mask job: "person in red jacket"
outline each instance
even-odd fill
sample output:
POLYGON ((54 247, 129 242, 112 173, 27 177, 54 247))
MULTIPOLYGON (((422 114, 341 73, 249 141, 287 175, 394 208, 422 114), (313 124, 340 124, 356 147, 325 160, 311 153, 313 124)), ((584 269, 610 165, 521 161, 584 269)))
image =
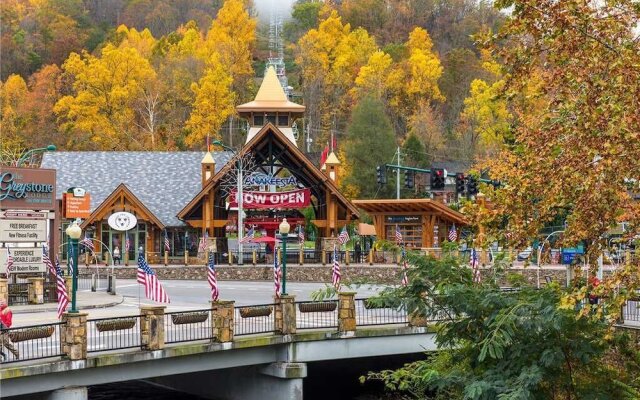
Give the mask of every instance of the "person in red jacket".
POLYGON ((15 348, 8 335, 5 331, 5 329, 10 328, 12 324, 12 312, 9 308, 7 304, 4 300, 0 300, 0 355, 4 361, 6 358, 6 354, 2 351, 2 347, 6 347, 14 356, 17 360, 19 357, 19 351, 15 348))

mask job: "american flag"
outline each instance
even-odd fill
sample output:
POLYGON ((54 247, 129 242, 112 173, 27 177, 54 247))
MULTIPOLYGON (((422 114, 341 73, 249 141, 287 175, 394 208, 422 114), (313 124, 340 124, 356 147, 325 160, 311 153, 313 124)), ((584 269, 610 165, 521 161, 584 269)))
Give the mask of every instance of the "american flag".
POLYGON ((164 234, 164 248, 166 252, 170 251, 170 242, 169 240, 167 231, 165 229, 164 234))
POLYGON ((219 298, 219 291, 216 274, 215 267, 215 257, 214 252, 209 252, 208 258, 207 279, 211 289, 211 296, 213 301, 217 301, 219 298))
POLYGON ((300 243, 304 243, 305 239, 305 231, 304 226, 300 226, 298 232, 298 238, 300 243))
POLYGON ((207 246, 208 238, 208 231, 205 231, 204 235, 200 240, 199 247, 199 251, 205 251, 207 246))
POLYGON ((7 275, 11 273, 13 269, 13 267, 14 261, 9 248, 7 248, 7 255, 8 253, 7 260, 7 267, 6 271, 7 275))
POLYGON ((241 241, 243 243, 248 242, 253 239, 254 239, 255 235, 255 226, 252 225, 248 231, 246 235, 241 241))
POLYGON ((448 240, 451 242, 453 242, 457 240, 457 231, 455 225, 456 224, 453 224, 450 229, 448 235, 448 240))
POLYGON ((156 275, 148 265, 142 253, 140 253, 138 259, 137 282, 145 286, 145 297, 151 300, 164 303, 170 303, 170 299, 156 275))
POLYGON ((395 235, 396 243, 399 244, 403 242, 403 238, 402 233, 401 233, 399 228, 397 224, 396 226, 395 235))
POLYGON ((56 280, 56 289, 58 302, 58 306, 57 313, 59 319, 65 311, 70 301, 67 291, 65 281, 62 275, 62 270, 59 263, 59 261, 56 257, 56 261, 55 268, 52 263, 47 253, 46 248, 43 247, 43 263, 47 266, 50 273, 55 276, 56 280))
POLYGON ((128 233, 127 235, 126 233, 125 250, 127 252, 129 252, 131 244, 130 241, 128 233))
POLYGON ((281 279, 281 273, 280 264, 278 258, 278 253, 274 245, 274 282, 275 296, 279 298, 280 297, 281 279))
POLYGON ((95 251, 93 240, 90 238, 85 234, 85 236, 80 242, 80 244, 84 245, 92 253, 96 252, 95 251))
POLYGON ((403 267, 403 273, 402 282, 401 282, 403 286, 407 286, 409 282, 407 273, 408 267, 408 263, 405 250, 403 247, 402 251, 403 267))
POLYGON ((342 245, 349 241, 350 237, 347 231, 346 226, 344 226, 341 232, 338 237, 338 242, 342 245))
POLYGON ((341 277, 340 266, 337 256, 337 250, 335 244, 334 246, 333 257, 332 278, 332 282, 337 291, 338 290, 340 286, 340 281, 341 277))
POLYGON ((74 256, 74 247, 72 246, 68 246, 68 266, 69 274, 72 275, 73 275, 74 271, 74 266, 73 262, 74 256))
POLYGON ((481 277, 479 267, 479 261, 477 252, 475 248, 474 247, 471 251, 470 264, 472 269, 473 275, 473 282, 479 283, 481 281, 481 277))

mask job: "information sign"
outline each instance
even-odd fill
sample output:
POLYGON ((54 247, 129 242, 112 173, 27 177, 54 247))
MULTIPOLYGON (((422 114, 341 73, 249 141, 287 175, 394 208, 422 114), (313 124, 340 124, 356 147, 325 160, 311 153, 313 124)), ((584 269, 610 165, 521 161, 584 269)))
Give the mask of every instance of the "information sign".
MULTIPOLYGON (((43 257, 43 249, 40 247, 33 248, 17 247, 11 247, 9 249, 13 258, 13 270, 9 273, 39 273, 46 272, 46 268, 43 262, 42 255, 43 257)), ((6 269, 7 267, 8 249, 3 247, 0 251, 0 273, 7 273, 6 269)))
POLYGON ((23 219, 0 219, 0 242, 10 242, 14 243, 19 242, 43 242, 47 241, 46 229, 48 220, 38 219, 29 220, 23 219))

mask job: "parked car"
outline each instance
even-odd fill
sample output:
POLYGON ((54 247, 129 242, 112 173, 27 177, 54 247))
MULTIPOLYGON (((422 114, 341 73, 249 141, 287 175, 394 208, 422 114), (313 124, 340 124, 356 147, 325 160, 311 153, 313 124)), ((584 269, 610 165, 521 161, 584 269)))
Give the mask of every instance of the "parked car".
POLYGON ((525 250, 517 254, 517 261, 523 261, 530 258, 531 254, 533 250, 532 247, 527 247, 525 250))

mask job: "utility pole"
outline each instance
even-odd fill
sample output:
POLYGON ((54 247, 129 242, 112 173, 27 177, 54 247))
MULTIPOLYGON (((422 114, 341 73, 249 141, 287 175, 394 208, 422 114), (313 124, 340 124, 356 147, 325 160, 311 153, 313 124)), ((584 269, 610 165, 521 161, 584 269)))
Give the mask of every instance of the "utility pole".
MULTIPOLYGON (((397 180, 396 184, 397 194, 397 199, 400 199, 400 168, 398 168, 397 171, 397 180)), ((400 167, 401 160, 400 159, 400 148, 398 145, 397 150, 397 166, 400 167)))

